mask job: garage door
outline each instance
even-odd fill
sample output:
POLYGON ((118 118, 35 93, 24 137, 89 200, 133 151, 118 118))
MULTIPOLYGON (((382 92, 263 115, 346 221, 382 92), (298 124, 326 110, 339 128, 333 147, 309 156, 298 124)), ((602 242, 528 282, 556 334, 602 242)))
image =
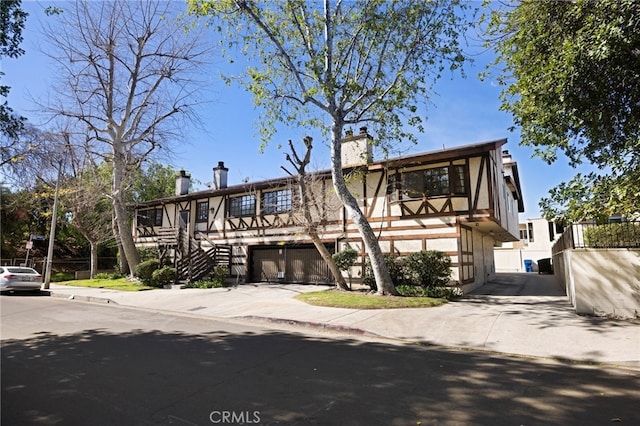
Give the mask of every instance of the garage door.
POLYGON ((311 246, 303 246, 251 247, 251 274, 253 282, 276 282, 299 283, 333 283, 334 279, 328 267, 315 247, 311 246))

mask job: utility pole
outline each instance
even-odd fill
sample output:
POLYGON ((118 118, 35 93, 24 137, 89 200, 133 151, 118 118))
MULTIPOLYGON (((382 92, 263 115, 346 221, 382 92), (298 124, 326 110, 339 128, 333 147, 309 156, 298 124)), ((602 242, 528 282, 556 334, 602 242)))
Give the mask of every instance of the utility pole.
POLYGON ((57 214, 59 202, 59 191, 60 181, 62 169, 62 161, 59 161, 58 171, 55 189, 54 201, 51 224, 47 256, 44 278, 43 289, 49 289, 50 287, 51 270, 52 266, 53 251, 57 218, 57 214))

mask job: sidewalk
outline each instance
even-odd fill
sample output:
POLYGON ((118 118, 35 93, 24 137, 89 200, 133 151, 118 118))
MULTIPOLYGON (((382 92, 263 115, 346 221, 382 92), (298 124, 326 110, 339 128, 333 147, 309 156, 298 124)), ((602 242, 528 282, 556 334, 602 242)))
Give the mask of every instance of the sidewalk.
POLYGON ((293 298, 296 294, 329 288, 325 286, 282 284, 242 284, 236 287, 216 289, 157 290, 132 292, 65 286, 51 284, 51 296, 71 299, 116 304, 124 306, 218 318, 267 322, 293 325, 317 329, 381 337, 424 344, 584 362, 617 364, 640 369, 640 322, 581 316, 575 314, 566 296, 562 295, 555 286, 552 276, 540 276, 536 274, 499 274, 499 279, 456 301, 434 308, 374 310, 361 310, 310 306, 293 298))

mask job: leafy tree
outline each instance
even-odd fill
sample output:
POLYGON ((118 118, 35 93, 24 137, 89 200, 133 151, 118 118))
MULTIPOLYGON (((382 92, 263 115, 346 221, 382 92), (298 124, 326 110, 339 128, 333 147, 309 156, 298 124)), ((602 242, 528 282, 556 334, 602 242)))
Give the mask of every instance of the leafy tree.
POLYGON ((56 103, 47 107, 51 114, 78 121, 87 131, 87 150, 102 155, 112 166, 111 188, 108 195, 114 214, 114 231, 130 270, 135 272, 135 265, 139 263, 139 256, 133 240, 126 203, 130 180, 128 176, 136 170, 161 147, 168 148, 179 136, 179 120, 191 117, 192 107, 197 100, 198 85, 195 76, 210 49, 200 47, 198 34, 186 33, 183 24, 169 18, 175 15, 172 2, 157 1, 133 2, 122 0, 105 2, 80 1, 71 3, 63 12, 52 17, 52 22, 44 31, 44 38, 50 46, 46 53, 60 65, 59 79, 55 85, 56 103))
POLYGON ((94 278, 98 271, 98 254, 100 245, 114 239, 112 228, 112 208, 107 197, 109 185, 109 181, 100 171, 98 167, 94 167, 86 158, 78 158, 72 155, 72 175, 67 180, 65 186, 67 190, 65 198, 67 208, 71 213, 73 224, 88 242, 90 247, 90 277, 94 278))
MULTIPOLYGON (((20 46, 23 39, 22 32, 24 28, 28 14, 21 9, 21 0, 2 0, 0 3, 0 61, 3 57, 16 58, 24 54, 24 50, 20 46)), ((14 114, 6 101, 0 104, 0 137, 2 150, 6 149, 5 145, 10 146, 14 145, 18 142, 16 138, 18 133, 23 127, 25 119, 14 114)), ((0 85, 0 96, 7 98, 11 87, 4 85, 0 85)), ((5 74, 0 71, 0 79, 5 74)))
POLYGON ((264 110, 262 117, 263 142, 269 141, 277 122, 293 126, 319 129, 330 138, 332 178, 335 190, 358 229, 369 255, 379 294, 397 294, 373 230, 359 207, 356 199, 349 191, 343 175, 341 161, 341 140, 345 126, 367 124, 374 130, 381 142, 415 138, 411 133, 411 125, 421 129, 418 105, 428 100, 434 82, 446 68, 456 69, 465 61, 458 43, 459 34, 467 29, 462 11, 468 3, 454 0, 418 1, 401 0, 339 1, 315 1, 299 0, 277 1, 232 0, 216 1, 190 0, 190 12, 210 16, 215 25, 228 34, 223 42, 231 47, 240 47, 240 54, 253 58, 241 83, 253 93, 256 104, 264 110))
POLYGON ((536 147, 536 153, 550 163, 556 160, 558 151, 564 153, 575 167, 587 160, 600 169, 598 173, 582 174, 552 190, 549 197, 542 201, 541 206, 547 218, 586 219, 596 211, 606 216, 615 213, 631 215, 640 211, 640 124, 640 2, 633 0, 578 0, 574 1, 528 0, 494 11, 488 32, 490 42, 494 42, 503 68, 500 81, 506 86, 502 93, 502 109, 512 113, 517 126, 521 126, 522 144, 536 147))
POLYGON ((175 189, 175 179, 176 171, 171 165, 164 165, 153 161, 144 167, 139 169, 132 174, 131 179, 131 188, 128 195, 130 196, 127 201, 133 203, 138 203, 174 195, 175 189))

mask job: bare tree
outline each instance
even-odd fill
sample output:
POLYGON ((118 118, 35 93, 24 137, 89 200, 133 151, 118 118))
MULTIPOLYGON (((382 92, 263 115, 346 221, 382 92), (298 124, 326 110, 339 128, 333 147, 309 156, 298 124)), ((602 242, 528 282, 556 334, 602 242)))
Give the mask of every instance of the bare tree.
POLYGON ((282 167, 288 174, 295 177, 298 185, 299 192, 296 202, 296 207, 294 210, 294 216, 298 216, 296 222, 304 226, 305 231, 310 238, 323 259, 327 264, 333 275, 339 288, 343 290, 349 290, 340 270, 333 259, 331 254, 322 242, 319 232, 326 209, 326 204, 323 200, 319 200, 313 188, 317 183, 319 179, 307 173, 306 167, 309 165, 311 159, 312 145, 312 138, 308 136, 303 139, 305 147, 305 153, 303 157, 299 156, 292 141, 288 142, 291 155, 287 154, 286 159, 294 168, 297 173, 292 173, 284 167, 282 167))
POLYGON ((200 44, 198 31, 184 31, 185 22, 170 17, 176 17, 175 3, 155 0, 140 2, 116 0, 101 2, 80 1, 72 3, 69 8, 55 17, 56 22, 44 28, 45 38, 50 45, 46 53, 60 66, 59 79, 54 87, 56 102, 47 108, 54 115, 74 119, 87 129, 90 149, 112 164, 113 174, 108 195, 113 209, 116 237, 120 242, 130 270, 134 273, 139 257, 133 240, 125 198, 127 187, 127 176, 159 148, 166 148, 179 137, 180 119, 193 119, 193 106, 199 101, 196 92, 201 88, 195 79, 211 51, 200 44))

